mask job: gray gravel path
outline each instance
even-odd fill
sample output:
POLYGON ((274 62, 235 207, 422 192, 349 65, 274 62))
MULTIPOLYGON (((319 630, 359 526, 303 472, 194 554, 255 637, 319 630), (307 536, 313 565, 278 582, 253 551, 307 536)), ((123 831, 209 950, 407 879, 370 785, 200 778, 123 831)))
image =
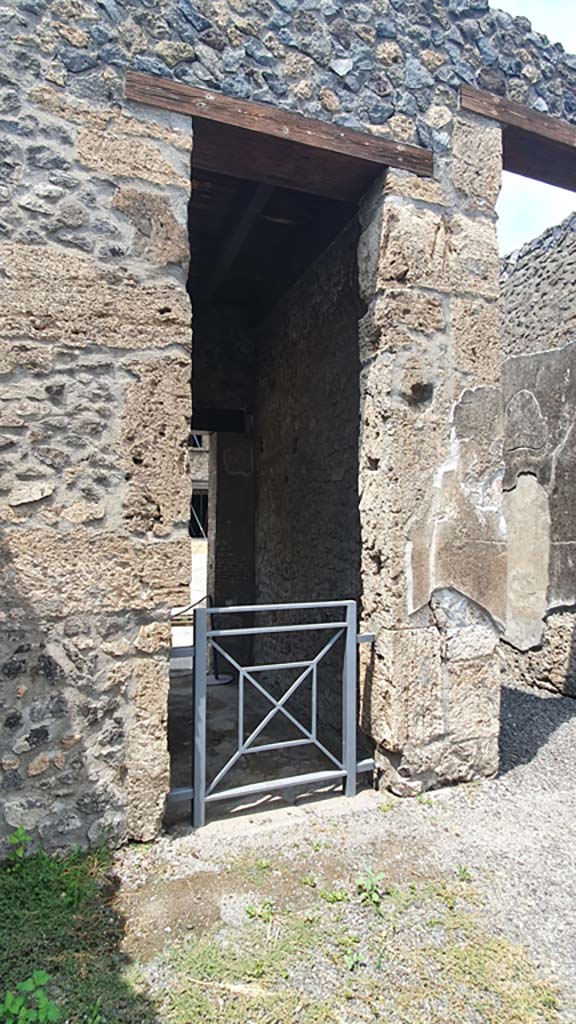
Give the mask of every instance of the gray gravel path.
MULTIPOLYGON (((576 1023, 576 700, 505 686, 502 704, 501 773, 497 779, 437 791, 420 800, 398 800, 366 790, 352 801, 336 796, 325 799, 303 798, 288 806, 284 801, 213 822, 196 834, 186 829, 175 830, 144 852, 132 849, 119 855, 119 867, 125 891, 146 891, 147 881, 161 876, 170 882, 218 873, 242 857, 273 857, 303 846, 325 845, 333 878, 380 869, 401 882, 412 878, 453 877, 459 866, 466 868, 482 897, 485 916, 493 932, 525 947, 540 976, 558 985, 563 1000, 562 1021, 576 1023)), ((131 913, 138 913, 137 904, 131 903, 131 913)))

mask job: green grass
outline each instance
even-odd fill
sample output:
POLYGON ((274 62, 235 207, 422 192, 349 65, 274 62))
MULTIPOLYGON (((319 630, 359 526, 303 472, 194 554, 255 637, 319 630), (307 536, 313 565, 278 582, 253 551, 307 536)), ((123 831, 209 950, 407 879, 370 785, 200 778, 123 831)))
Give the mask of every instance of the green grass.
POLYGON ((258 916, 244 926, 215 931, 209 938, 191 940, 166 956, 170 974, 161 1020, 174 1024, 352 1024, 378 1019, 387 1024, 446 1024, 456 1020, 481 1022, 485 1024, 559 1024, 557 1004, 553 990, 539 979, 523 950, 490 933, 477 915, 478 898, 467 881, 432 881, 386 886, 380 873, 374 875, 382 903, 379 915, 357 895, 342 904, 342 920, 336 921, 320 890, 310 890, 310 911, 305 915, 278 909, 273 921, 265 922, 258 916), (310 997, 309 978, 322 982, 327 999, 310 997))
MULTIPOLYGON (((247 907, 244 923, 220 924, 211 931, 169 944, 155 962, 155 996, 148 995, 137 965, 129 965, 122 954, 123 921, 115 910, 110 854, 103 848, 53 857, 41 852, 0 865, 0 995, 41 969, 51 976, 48 995, 61 1009, 65 1024, 167 1024, 360 1024, 377 1019, 386 1024, 445 1024, 457 1021, 490 1024, 559 1024, 557 998, 551 987, 541 980, 524 952, 491 931, 482 914, 482 904, 467 867, 456 867, 452 879, 432 879, 392 885, 384 873, 368 872, 355 888, 323 889, 320 884, 299 886, 301 909, 287 909, 283 865, 272 870, 262 861, 255 868, 267 881, 257 905, 247 907), (90 1018, 95 1005, 101 1006, 101 1017, 90 1018)), ((239 891, 233 864, 227 873, 230 893, 239 891)), ((245 864, 238 862, 241 880, 245 864)))
POLYGON ((296 1020, 300 1024, 331 1024, 334 1020, 329 1006, 315 1002, 290 989, 287 985, 293 965, 308 958, 321 941, 321 934, 315 917, 286 914, 282 919, 265 928, 260 920, 238 929, 225 945, 216 937, 192 940, 170 954, 169 963, 173 973, 171 991, 166 1002, 166 1019, 175 1024, 250 1024, 285 1024, 296 1020))
POLYGON ((51 998, 62 1010, 63 1019, 72 1024, 85 1024, 99 999, 102 1007, 102 1024, 146 1024, 155 1020, 153 1009, 129 978, 128 966, 119 948, 123 932, 122 922, 111 905, 113 891, 110 879, 110 855, 104 847, 90 851, 74 850, 63 856, 51 856, 41 850, 14 863, 6 862, 0 865, 0 995, 31 976, 34 970, 46 970, 51 977, 49 992, 51 998))

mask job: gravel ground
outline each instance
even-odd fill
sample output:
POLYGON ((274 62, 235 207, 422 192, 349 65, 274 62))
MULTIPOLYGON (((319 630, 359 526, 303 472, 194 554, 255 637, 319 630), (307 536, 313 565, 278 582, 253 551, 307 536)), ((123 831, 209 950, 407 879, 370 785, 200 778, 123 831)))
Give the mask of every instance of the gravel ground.
MULTIPOLYGON (((312 863, 325 885, 335 887, 369 871, 382 871, 392 883, 402 885, 469 875, 482 903, 481 915, 491 934, 524 947, 539 977, 554 984, 561 995, 561 1010, 555 1020, 575 1024, 576 1014, 576 700, 506 686, 502 704, 501 773, 497 779, 436 791, 421 799, 400 801, 365 789, 353 801, 337 796, 297 799, 292 806, 280 800, 211 823, 196 834, 179 827, 150 847, 125 849, 118 856, 122 906, 128 922, 126 948, 135 960, 149 963, 148 979, 162 978, 161 951, 187 934, 198 935, 216 923, 230 928, 244 919, 246 903, 262 896, 256 864, 276 864, 273 899, 289 898, 312 863)), ((526 1017, 530 1023, 549 1018, 526 1017)))

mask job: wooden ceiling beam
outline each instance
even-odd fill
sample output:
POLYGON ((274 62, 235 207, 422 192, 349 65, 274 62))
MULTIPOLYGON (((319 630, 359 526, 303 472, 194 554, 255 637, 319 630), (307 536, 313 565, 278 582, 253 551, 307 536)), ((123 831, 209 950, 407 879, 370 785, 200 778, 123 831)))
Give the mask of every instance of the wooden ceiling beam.
POLYGON ((504 169, 527 177, 570 190, 576 191, 576 126, 565 121, 533 110, 527 106, 468 86, 461 86, 461 108, 497 121, 503 126, 503 161, 504 169))
POLYGON ((407 170, 429 177, 433 172, 433 157, 431 152, 418 147, 380 138, 369 133, 351 129, 286 111, 273 106, 234 98, 220 93, 191 86, 171 80, 134 71, 128 71, 126 83, 126 97, 131 100, 190 115, 195 118, 211 121, 250 132, 255 137, 271 137, 305 146, 311 150, 343 155, 381 167, 390 166, 407 170))
POLYGON ((219 255, 217 263, 210 275, 205 286, 202 291, 201 298, 202 302, 209 302, 216 293, 226 275, 234 263, 257 220, 267 204, 274 190, 273 186, 267 185, 256 185, 247 203, 239 217, 219 249, 219 255))

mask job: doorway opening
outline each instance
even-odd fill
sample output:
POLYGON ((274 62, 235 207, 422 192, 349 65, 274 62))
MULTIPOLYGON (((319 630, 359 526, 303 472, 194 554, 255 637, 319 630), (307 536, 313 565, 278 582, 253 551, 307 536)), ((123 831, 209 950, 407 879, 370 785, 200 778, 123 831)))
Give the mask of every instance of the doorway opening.
MULTIPOLYGON (((359 600, 360 594, 360 533, 358 487, 359 405, 359 324, 363 314, 357 271, 358 206, 383 166, 264 135, 245 139, 237 129, 202 121, 195 128, 189 229, 191 249, 190 291, 193 310, 193 437, 203 436, 209 462, 207 488, 194 487, 190 533, 207 544, 206 604, 217 607, 359 600)), ((225 653, 213 650, 208 668, 207 707, 207 776, 214 777, 226 763, 238 734, 238 665, 313 661, 322 645, 319 634, 290 632, 266 638, 249 634, 228 640, 225 653)), ((342 720, 342 639, 319 664, 313 688, 301 685, 290 699, 289 714, 275 714, 259 736, 261 744, 296 744, 294 720, 310 720, 313 699, 318 710, 319 745, 328 751, 299 749, 294 775, 332 768, 342 720)), ((192 769, 193 701, 190 665, 172 671, 169 725, 173 792, 189 791, 192 769)), ((258 758, 241 757, 228 773, 231 787, 267 777, 294 752, 283 747, 258 758)), ((244 712, 247 735, 265 718, 269 699, 249 684, 244 712)), ((268 692, 278 701, 299 675, 297 666, 264 680, 268 692)), ((237 617, 239 625, 257 628, 262 619, 257 612, 237 617)), ((171 805, 170 814, 188 816, 189 802, 171 805)), ((298 624, 301 616, 276 613, 284 624, 298 624)), ((319 621, 330 620, 330 609, 319 609, 319 621)), ((227 615, 226 626, 235 626, 235 615, 227 615)))

